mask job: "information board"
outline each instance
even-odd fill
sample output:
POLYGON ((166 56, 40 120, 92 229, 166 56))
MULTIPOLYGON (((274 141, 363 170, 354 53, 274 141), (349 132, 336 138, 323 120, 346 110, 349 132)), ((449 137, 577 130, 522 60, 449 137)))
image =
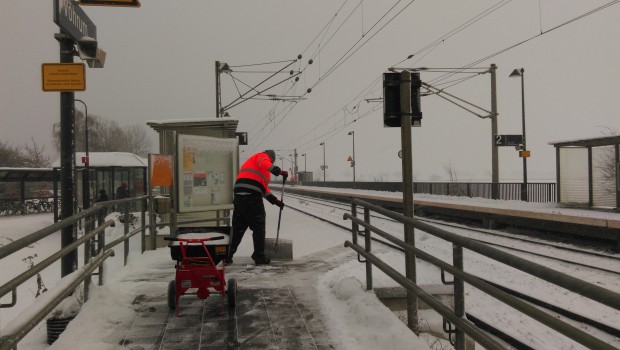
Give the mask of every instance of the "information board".
POLYGON ((214 137, 179 134, 177 138, 177 182, 176 187, 179 200, 179 213, 228 209, 233 209, 233 188, 238 169, 238 140, 234 138, 218 138, 214 137))

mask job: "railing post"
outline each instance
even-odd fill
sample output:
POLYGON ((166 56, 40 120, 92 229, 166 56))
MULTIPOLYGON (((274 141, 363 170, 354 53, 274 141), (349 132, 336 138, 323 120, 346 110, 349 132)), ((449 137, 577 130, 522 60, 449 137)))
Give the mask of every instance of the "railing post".
POLYGON ((146 215, 147 201, 144 197, 141 201, 141 253, 144 253, 146 249, 146 215))
MULTIPOLYGON (((97 240, 96 255, 100 255, 105 248, 105 232, 103 229, 97 236, 97 240)), ((104 284, 104 265, 106 264, 101 264, 98 268, 98 285, 101 286, 104 284)), ((105 221, 105 214, 110 207, 104 204, 105 208, 102 214, 97 216, 98 220, 97 226, 103 225, 105 221)))
MULTIPOLYGON (((130 202, 127 202, 123 204, 124 212, 124 236, 125 236, 129 233, 130 207, 130 202)), ((124 243, 124 266, 128 265, 127 264, 128 257, 129 251, 129 240, 125 240, 124 243)))
MULTIPOLYGON (((462 319, 465 318, 465 304, 464 281, 460 278, 454 275, 454 311, 456 316, 462 319)), ((463 272, 464 267, 463 260, 463 247, 453 244, 453 266, 463 272)), ((465 333, 461 328, 457 327, 456 329, 455 350, 465 350, 465 333)))
MULTIPOLYGON (((373 290, 372 269, 372 263, 366 258, 366 280, 367 290, 373 290)), ((365 249, 366 253, 371 254, 371 230, 366 227, 364 231, 365 235, 365 249)), ((365 207, 364 210, 364 221, 370 225, 370 210, 365 207)))
MULTIPOLYGON (((88 265, 91 261, 92 251, 92 239, 89 239, 84 242, 84 265, 88 265)), ((84 302, 88 301, 89 290, 89 286, 91 282, 91 275, 89 274, 84 281, 84 302)), ((85 235, 88 235, 92 230, 92 216, 89 215, 84 219, 85 221, 84 227, 85 235)))
MULTIPOLYGON (((357 245, 358 237, 359 225, 354 221, 352 221, 352 242, 357 245)), ((356 204, 352 202, 351 205, 351 215, 357 217, 357 206, 356 204)), ((359 253, 358 255, 358 260, 359 258, 359 253)))

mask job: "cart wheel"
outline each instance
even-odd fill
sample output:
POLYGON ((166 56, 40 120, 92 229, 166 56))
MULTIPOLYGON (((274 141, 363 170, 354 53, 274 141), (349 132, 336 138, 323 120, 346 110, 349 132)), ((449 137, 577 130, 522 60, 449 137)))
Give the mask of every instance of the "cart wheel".
POLYGON ((169 282, 168 289, 168 305, 170 310, 174 310, 176 307, 176 280, 175 282, 174 280, 169 282))
POLYGON ((233 308, 236 304, 237 288, 237 283, 236 279, 232 278, 230 278, 227 283, 228 285, 227 292, 227 296, 228 306, 233 308))

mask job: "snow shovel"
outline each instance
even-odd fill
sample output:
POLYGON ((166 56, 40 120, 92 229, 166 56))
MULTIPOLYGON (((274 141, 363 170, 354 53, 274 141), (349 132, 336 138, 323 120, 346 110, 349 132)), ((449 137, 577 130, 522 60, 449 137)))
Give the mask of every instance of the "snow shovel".
MULTIPOLYGON (((279 240, 279 233, 280 229, 281 219, 283 208, 284 207, 282 207, 279 212, 279 216, 277 230, 277 234, 274 248, 274 252, 278 253, 279 249, 279 244, 278 246, 279 240)), ((283 176, 282 188, 281 193, 281 197, 280 201, 283 202, 284 189, 286 180, 288 178, 285 176, 283 176)))

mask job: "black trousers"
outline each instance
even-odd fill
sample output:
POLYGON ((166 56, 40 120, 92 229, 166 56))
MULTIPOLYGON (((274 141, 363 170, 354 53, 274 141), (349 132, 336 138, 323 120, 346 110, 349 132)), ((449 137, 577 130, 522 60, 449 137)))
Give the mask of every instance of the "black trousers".
POLYGON ((232 223, 233 229, 230 251, 231 258, 236 251, 248 227, 252 230, 254 251, 251 258, 255 260, 265 259, 265 222, 266 214, 262 195, 258 194, 240 195, 234 195, 234 207, 232 223))

